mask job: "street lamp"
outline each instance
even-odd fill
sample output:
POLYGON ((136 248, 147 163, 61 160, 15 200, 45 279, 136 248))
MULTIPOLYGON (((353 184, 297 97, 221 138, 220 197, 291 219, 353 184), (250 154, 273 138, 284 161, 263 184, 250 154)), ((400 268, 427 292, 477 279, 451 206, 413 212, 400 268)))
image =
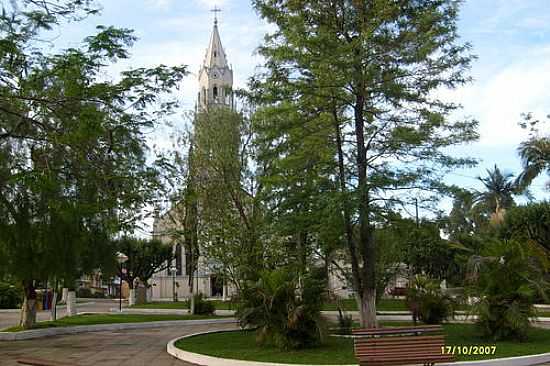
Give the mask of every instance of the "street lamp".
POLYGON ((176 283, 176 279, 177 267, 174 265, 173 264, 170 268, 171 272, 172 270, 173 286, 173 302, 177 302, 177 298, 176 283))
POLYGON ((119 251, 116 255, 117 262, 119 263, 119 311, 122 312, 122 269, 123 263, 127 261, 128 257, 124 254, 120 252, 119 251))

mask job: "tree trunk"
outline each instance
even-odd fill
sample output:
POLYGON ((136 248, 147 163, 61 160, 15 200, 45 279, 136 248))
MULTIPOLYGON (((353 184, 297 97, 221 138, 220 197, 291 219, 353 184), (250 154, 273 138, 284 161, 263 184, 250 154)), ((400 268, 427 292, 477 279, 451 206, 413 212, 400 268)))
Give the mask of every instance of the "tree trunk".
POLYGON ((76 294, 74 290, 70 290, 67 294, 66 306, 67 306, 66 310, 67 316, 73 316, 77 315, 76 296, 76 294))
POLYGON ((359 229, 359 253, 362 259, 361 272, 359 276, 360 280, 360 286, 355 289, 360 295, 361 299, 361 306, 360 310, 361 318, 361 326, 365 328, 372 328, 377 326, 376 317, 376 283, 375 270, 376 258, 374 238, 370 221, 370 201, 367 168, 368 168, 367 155, 367 150, 364 133, 366 93, 361 67, 357 65, 356 69, 357 91, 354 112, 355 135, 357 146, 356 166, 358 181, 359 205, 358 219, 359 229))
POLYGON ((21 315, 20 326, 25 329, 31 329, 36 322, 36 293, 33 281, 31 280, 23 281, 24 293, 24 301, 22 306, 21 315))
POLYGON ((62 296, 61 301, 62 303, 66 303, 67 299, 68 292, 68 288, 64 287, 62 290, 62 296))

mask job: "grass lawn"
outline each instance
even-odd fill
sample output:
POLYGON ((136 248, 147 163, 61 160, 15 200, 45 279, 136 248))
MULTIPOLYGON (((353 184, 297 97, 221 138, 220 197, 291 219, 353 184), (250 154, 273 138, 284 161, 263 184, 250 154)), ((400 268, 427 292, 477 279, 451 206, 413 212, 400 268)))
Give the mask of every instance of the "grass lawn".
MULTIPOLYGON (((185 350, 218 357, 269 362, 319 364, 352 364, 356 362, 353 352, 353 339, 345 338, 329 337, 326 345, 316 348, 298 351, 286 351, 271 347, 259 347, 255 342, 255 333, 251 331, 242 331, 240 332, 227 332, 198 336, 178 341, 175 346, 185 350)), ((496 342, 496 355, 474 355, 468 356, 456 355, 457 361, 475 360, 508 357, 550 352, 550 330, 534 328, 529 331, 529 341, 523 343, 506 341, 496 342)), ((494 345, 495 343, 481 338, 474 324, 445 324, 444 328, 447 334, 447 345, 463 346, 468 345, 494 345)), ((407 325, 403 323, 386 323, 382 325, 389 326, 407 325)))
MULTIPOLYGON (((136 309, 159 309, 184 310, 189 309, 189 305, 187 300, 183 301, 173 302, 152 302, 144 304, 135 305, 130 308, 136 309)), ((230 301, 214 300, 208 300, 214 303, 216 310, 232 310, 236 309, 236 303, 230 301)))
MULTIPOLYGON (((107 324, 122 323, 135 323, 159 321, 180 320, 208 319, 215 318, 220 318, 214 316, 188 315, 149 314, 83 314, 75 316, 62 318, 55 321, 45 321, 36 323, 34 329, 39 329, 55 327, 65 327, 83 325, 107 324)), ((16 326, 3 330, 6 332, 16 332, 24 330, 20 327, 16 326)))
MULTIPOLYGON (((380 299, 377 304, 377 311, 407 311, 408 309, 406 305, 404 300, 400 299, 380 299)), ((357 305, 355 299, 343 299, 342 303, 344 310, 351 311, 357 311, 357 305)), ((336 303, 327 303, 323 305, 323 310, 328 311, 333 311, 337 310, 336 303)))

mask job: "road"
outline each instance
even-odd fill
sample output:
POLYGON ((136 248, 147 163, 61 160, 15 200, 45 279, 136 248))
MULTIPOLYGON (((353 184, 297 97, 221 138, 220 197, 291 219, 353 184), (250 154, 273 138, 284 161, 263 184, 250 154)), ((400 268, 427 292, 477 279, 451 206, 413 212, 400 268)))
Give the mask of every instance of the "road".
POLYGON ((174 358, 166 353, 166 345, 172 339, 188 334, 217 329, 233 329, 236 325, 226 324, 212 325, 195 325, 180 327, 110 332, 96 332, 12 342, 0 342, 0 366, 17 366, 16 360, 21 357, 32 357, 52 361, 72 363, 81 366, 99 365, 104 366, 185 366, 189 364, 174 358))
MULTIPOLYGON (((119 304, 117 300, 107 299, 88 299, 90 300, 83 299, 84 303, 77 304, 77 312, 110 312, 110 309, 114 308, 118 308, 119 304)), ((0 309, 0 330, 3 329, 18 325, 20 320, 20 312, 7 312, 0 309)), ((37 321, 50 320, 50 311, 39 311, 37 314, 37 321)), ((66 305, 57 306, 57 317, 60 318, 66 315, 66 305)))

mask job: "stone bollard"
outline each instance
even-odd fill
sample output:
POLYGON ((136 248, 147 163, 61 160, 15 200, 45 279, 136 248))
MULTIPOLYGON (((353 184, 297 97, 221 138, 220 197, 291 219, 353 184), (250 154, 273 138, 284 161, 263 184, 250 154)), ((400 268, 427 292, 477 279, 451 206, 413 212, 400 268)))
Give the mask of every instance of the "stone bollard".
POLYGON ((75 291, 69 291, 68 290, 66 304, 67 302, 67 307, 66 312, 67 310, 67 316, 73 316, 77 315, 76 300, 76 295, 75 291))

